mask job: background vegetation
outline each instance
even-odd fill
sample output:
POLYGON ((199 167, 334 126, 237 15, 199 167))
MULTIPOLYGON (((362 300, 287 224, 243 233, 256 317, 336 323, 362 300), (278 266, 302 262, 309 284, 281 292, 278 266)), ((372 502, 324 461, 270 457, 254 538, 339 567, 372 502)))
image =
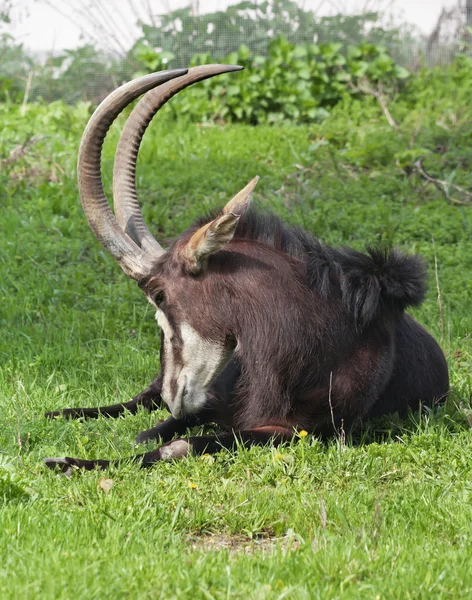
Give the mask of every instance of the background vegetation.
MULTIPOLYGON (((7 18, 12 6, 11 0, 0 0, 0 99, 28 100, 41 98, 46 101, 62 99, 69 103, 83 100, 97 102, 118 85, 130 79, 143 68, 187 67, 199 53, 199 60, 233 61, 239 51, 238 59, 259 68, 269 54, 280 54, 288 70, 284 77, 307 83, 307 70, 296 66, 301 59, 318 57, 320 65, 314 72, 310 67, 310 74, 335 88, 346 83, 346 71, 357 78, 359 70, 349 63, 375 59, 377 54, 388 54, 401 66, 416 70, 422 66, 448 63, 458 50, 458 43, 470 40, 465 26, 472 23, 472 9, 467 12, 463 1, 449 0, 449 9, 444 9, 431 35, 423 35, 411 25, 393 20, 387 15, 391 0, 371 0, 365 5, 377 8, 351 15, 343 14, 321 17, 292 0, 242 1, 224 10, 200 15, 194 1, 191 7, 175 10, 168 9, 164 14, 154 15, 147 0, 126 0, 125 5, 133 5, 132 18, 125 19, 119 9, 113 10, 113 3, 94 0, 40 0, 83 28, 85 45, 75 49, 33 54, 11 36, 7 18), (287 61, 287 44, 298 47, 287 61), (280 37, 286 42, 274 51, 274 45, 280 37)), ((264 78, 274 79, 264 66, 264 78)))
MULTIPOLYGON (((158 465, 146 472, 128 464, 104 473, 76 473, 71 480, 43 468, 44 456, 126 457, 145 449, 132 446, 135 434, 166 414, 141 413, 114 421, 45 421, 42 412, 68 406, 95 406, 128 399, 154 379, 158 363, 158 333, 149 304, 92 237, 78 202, 75 168, 79 139, 94 106, 86 102, 28 102, 3 87, 5 102, 0 105, 0 499, 0 586, 2 598, 258 598, 263 599, 302 598, 467 598, 471 597, 472 527, 472 342, 472 217, 471 212, 472 62, 464 52, 448 68, 424 69, 408 78, 386 50, 355 41, 354 50, 322 42, 315 49, 278 39, 263 59, 243 48, 235 59, 248 62, 246 72, 188 89, 163 110, 145 138, 138 166, 138 186, 146 220, 161 241, 166 243, 202 212, 222 204, 257 173, 261 176, 255 201, 332 243, 362 248, 375 243, 395 244, 426 256, 431 281, 426 303, 413 314, 441 341, 450 367, 452 391, 446 405, 399 420, 396 416, 371 423, 348 439, 323 444, 311 435, 279 449, 258 448, 158 465)), ((116 142, 125 114, 112 129, 104 151, 104 172, 108 191, 116 142)), ((150 53, 138 66, 145 69, 161 55, 150 53)))

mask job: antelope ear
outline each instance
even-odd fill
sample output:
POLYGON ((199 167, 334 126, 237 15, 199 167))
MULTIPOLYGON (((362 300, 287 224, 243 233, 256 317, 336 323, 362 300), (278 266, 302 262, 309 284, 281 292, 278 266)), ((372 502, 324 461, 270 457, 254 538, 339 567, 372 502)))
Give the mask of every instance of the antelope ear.
POLYGON ((203 226, 194 233, 190 239, 182 249, 181 254, 185 264, 189 271, 195 274, 201 271, 204 266, 207 259, 211 254, 223 248, 233 238, 240 216, 233 213, 221 215, 209 223, 203 226))
POLYGON ((252 199, 252 194, 255 187, 259 180, 259 176, 255 176, 232 200, 231 199, 223 209, 223 214, 227 214, 232 213, 240 215, 248 208, 252 199))

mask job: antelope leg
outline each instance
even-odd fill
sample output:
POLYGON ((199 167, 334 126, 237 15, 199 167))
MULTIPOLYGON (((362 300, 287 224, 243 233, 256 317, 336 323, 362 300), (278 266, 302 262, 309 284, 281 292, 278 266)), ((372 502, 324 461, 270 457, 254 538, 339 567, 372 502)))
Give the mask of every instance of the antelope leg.
POLYGON ((188 428, 203 424, 208 421, 200 419, 196 416, 190 416, 177 420, 174 417, 170 416, 165 420, 159 421, 154 428, 142 431, 136 436, 136 444, 144 443, 148 441, 157 441, 168 442, 177 434, 182 436, 188 428))
POLYGON ((150 411, 155 410, 162 407, 162 401, 160 396, 162 385, 162 378, 160 374, 148 387, 130 401, 102 407, 92 408, 69 408, 56 411, 46 412, 45 417, 51 419, 57 416, 63 416, 68 418, 77 419, 82 417, 91 418, 97 418, 100 416, 115 418, 124 413, 126 410, 135 415, 140 405, 150 411))
MULTIPOLYGON (((132 462, 139 462, 142 467, 148 467, 161 460, 174 460, 186 457, 190 454, 198 455, 215 453, 223 449, 234 449, 241 443, 246 447, 270 444, 277 445, 293 438, 293 432, 289 427, 267 426, 252 429, 229 433, 224 433, 208 436, 197 436, 186 439, 179 438, 166 443, 153 451, 131 457, 132 462)), ((47 458, 44 462, 51 469, 58 467, 62 472, 69 473, 75 468, 82 468, 86 470, 92 470, 96 468, 105 469, 109 466, 118 464, 123 461, 117 460, 112 461, 106 460, 89 460, 65 457, 61 458, 47 458)))

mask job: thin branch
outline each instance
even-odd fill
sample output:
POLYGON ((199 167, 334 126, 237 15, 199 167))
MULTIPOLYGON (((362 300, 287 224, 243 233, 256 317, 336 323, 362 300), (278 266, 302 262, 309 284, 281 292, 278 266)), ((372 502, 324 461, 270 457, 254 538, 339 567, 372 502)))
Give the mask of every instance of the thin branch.
POLYGON ((334 418, 334 413, 333 409, 331 396, 332 392, 332 370, 330 373, 330 377, 329 390, 328 399, 331 415, 331 419, 333 427, 334 430, 336 434, 338 433, 334 418))
POLYGON ((443 309, 441 292, 440 287, 438 269, 438 262, 436 249, 434 237, 432 239, 434 254, 435 269, 435 273, 437 293, 437 300, 439 313, 439 317, 441 333, 441 346, 444 347, 445 337, 445 330, 443 309))
POLYGON ((25 156, 29 147, 36 144, 46 136, 37 136, 33 135, 25 140, 22 144, 20 144, 11 150, 9 156, 6 158, 0 159, 0 165, 5 167, 13 164, 25 156))
POLYGON ((420 114, 418 120, 417 124, 414 131, 413 131, 409 144, 410 148, 413 148, 415 144, 417 138, 421 129, 422 123, 422 114, 420 114))
POLYGON ((25 88, 25 91, 20 111, 22 116, 25 114, 26 108, 28 101, 32 81, 33 77, 33 71, 31 70, 28 75, 25 88))
POLYGON ((391 114, 389 110, 383 94, 381 85, 379 84, 378 90, 374 88, 365 80, 361 82, 356 86, 351 82, 349 82, 349 86, 356 92, 360 92, 364 94, 374 96, 377 100, 389 124, 393 128, 397 128, 398 126, 391 114))
POLYGON ((398 127, 396 123, 389 110, 383 95, 381 91, 373 90, 373 89, 367 92, 373 95, 377 99, 382 110, 383 111, 388 122, 391 127, 396 128, 398 127))
POLYGON ((449 182, 435 178, 430 175, 424 170, 421 159, 418 159, 414 164, 416 171, 429 183, 433 184, 445 197, 449 201, 454 204, 463 205, 469 205, 472 201, 472 194, 461 187, 449 182), (468 200, 460 200, 451 196, 449 193, 449 187, 463 194, 468 200))
POLYGON ((341 419, 341 423, 339 437, 340 449, 344 451, 345 451, 346 447, 346 436, 344 426, 344 419, 341 419))
POLYGON ((345 419, 341 418, 341 424, 340 429, 337 428, 335 423, 334 414, 332 403, 332 376, 333 374, 331 370, 330 375, 330 379, 328 399, 331 415, 331 419, 333 427, 335 434, 339 441, 339 449, 344 452, 345 448, 345 443, 346 437, 344 427, 344 420, 345 419))
POLYGON ((434 27, 433 28, 426 41, 426 47, 427 53, 431 53, 434 49, 440 42, 441 34, 445 24, 446 24, 453 18, 456 11, 456 7, 449 10, 443 7, 434 27))

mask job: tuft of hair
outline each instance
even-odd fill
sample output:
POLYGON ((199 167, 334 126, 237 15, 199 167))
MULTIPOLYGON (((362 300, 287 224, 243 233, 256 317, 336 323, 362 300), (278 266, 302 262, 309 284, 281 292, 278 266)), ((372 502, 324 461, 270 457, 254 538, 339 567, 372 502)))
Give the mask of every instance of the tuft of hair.
POLYGON ((409 306, 417 306, 421 304, 426 294, 426 282, 427 276, 425 263, 421 257, 408 255, 397 249, 388 250, 383 248, 367 248, 365 254, 349 248, 342 248, 336 252, 336 261, 340 268, 341 287, 344 301, 346 306, 352 313, 358 326, 364 327, 373 321, 384 309, 402 312, 409 306))

